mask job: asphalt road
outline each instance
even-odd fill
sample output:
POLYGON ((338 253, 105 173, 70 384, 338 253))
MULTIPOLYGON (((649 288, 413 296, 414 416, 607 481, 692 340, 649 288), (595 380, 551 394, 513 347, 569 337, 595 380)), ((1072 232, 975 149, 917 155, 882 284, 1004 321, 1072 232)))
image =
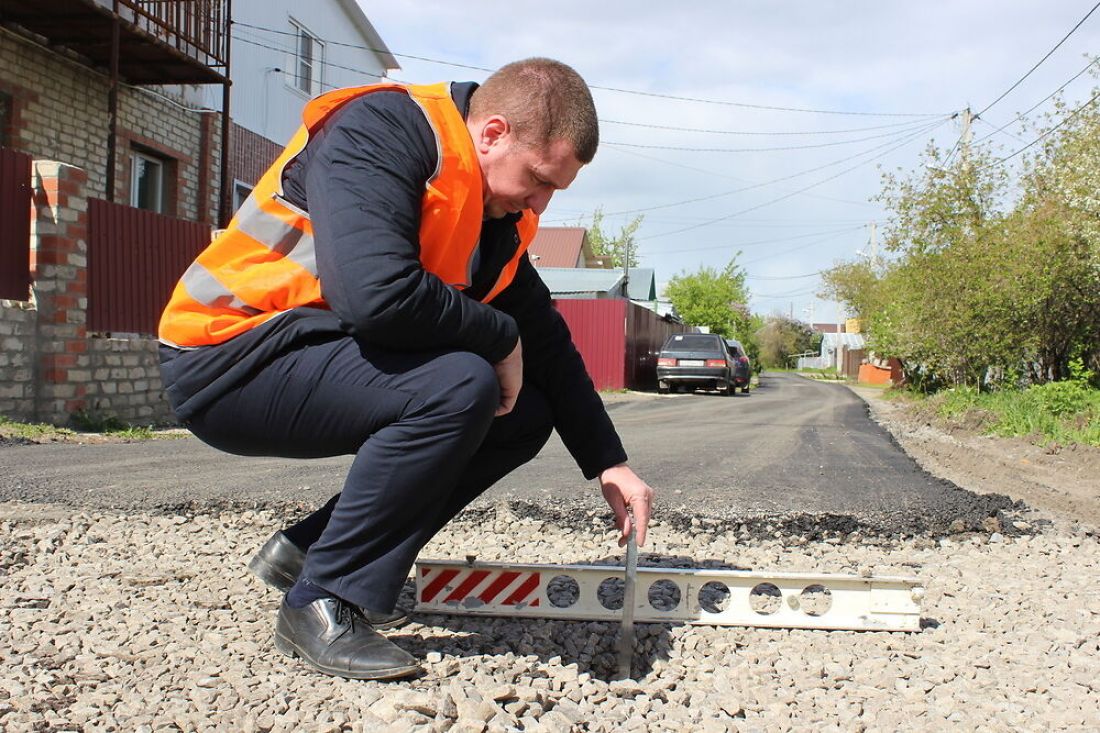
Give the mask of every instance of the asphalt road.
MULTIPOLYGON (((858 530, 885 534, 946 532, 952 523, 976 530, 986 517, 1008 509, 1012 503, 1003 496, 973 494, 924 473, 869 416, 865 403, 847 388, 784 374, 768 374, 750 395, 723 396, 713 393, 637 397, 610 403, 609 409, 637 472, 658 490, 659 515, 675 522, 706 516, 724 524, 748 524, 760 530, 815 534, 858 530)), ((127 443, 0 446, 0 499, 60 503, 85 507, 155 510, 200 510, 227 506, 314 505, 339 490, 349 458, 302 460, 244 458, 223 454, 192 438, 127 443)), ((539 457, 492 488, 477 506, 488 507, 500 499, 514 500, 527 511, 554 517, 603 507, 597 486, 584 480, 556 436, 539 457)))

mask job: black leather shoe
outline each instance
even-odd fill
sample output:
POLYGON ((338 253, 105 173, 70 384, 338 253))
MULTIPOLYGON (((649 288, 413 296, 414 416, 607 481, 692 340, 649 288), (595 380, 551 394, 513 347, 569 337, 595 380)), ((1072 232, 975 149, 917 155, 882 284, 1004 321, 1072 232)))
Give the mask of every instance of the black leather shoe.
MULTIPOLYGON (((250 571, 268 585, 284 593, 290 590, 296 581, 302 570, 306 554, 286 537, 282 531, 276 531, 250 561, 248 566, 250 571)), ((408 613, 398 608, 389 613, 375 612, 360 608, 360 613, 375 629, 386 630, 399 627, 407 623, 409 619, 408 613)))
POLYGON ((353 679, 385 680, 410 676, 420 671, 420 666, 411 655, 388 640, 372 628, 354 607, 338 599, 329 597, 317 600, 302 609, 292 608, 284 601, 280 609, 275 630, 275 646, 284 654, 302 659, 316 669, 326 674, 353 679))
POLYGON ((282 531, 277 531, 252 558, 248 566, 250 571, 268 585, 285 593, 294 585, 303 567, 306 553, 291 542, 282 531))

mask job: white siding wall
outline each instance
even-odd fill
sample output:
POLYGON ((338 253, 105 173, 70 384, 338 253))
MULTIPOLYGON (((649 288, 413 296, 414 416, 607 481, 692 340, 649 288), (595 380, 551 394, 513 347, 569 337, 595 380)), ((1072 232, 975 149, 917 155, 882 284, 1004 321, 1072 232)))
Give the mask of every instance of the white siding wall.
MULTIPOLYGON (((340 43, 362 46, 370 45, 337 0, 317 0, 309 4, 296 0, 240 0, 233 3, 234 37, 231 52, 231 116, 237 124, 280 144, 287 142, 300 123, 301 110, 310 97, 292 86, 295 58, 296 38, 292 18, 325 42, 322 61, 317 67, 321 71, 322 91, 377 82, 386 72, 379 57, 371 51, 335 44, 340 43), (276 32, 246 27, 242 24, 262 27, 276 32)), ((187 97, 206 107, 221 109, 221 86, 207 86, 189 89, 187 97)))

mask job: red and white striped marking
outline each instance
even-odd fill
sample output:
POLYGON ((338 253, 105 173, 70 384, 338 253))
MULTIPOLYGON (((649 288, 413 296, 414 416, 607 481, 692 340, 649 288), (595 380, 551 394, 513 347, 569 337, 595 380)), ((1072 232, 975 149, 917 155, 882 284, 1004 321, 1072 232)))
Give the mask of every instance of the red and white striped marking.
POLYGON ((513 606, 536 607, 540 606, 540 573, 495 569, 432 567, 421 567, 418 585, 418 601, 422 604, 439 604, 470 607, 493 606, 513 606))

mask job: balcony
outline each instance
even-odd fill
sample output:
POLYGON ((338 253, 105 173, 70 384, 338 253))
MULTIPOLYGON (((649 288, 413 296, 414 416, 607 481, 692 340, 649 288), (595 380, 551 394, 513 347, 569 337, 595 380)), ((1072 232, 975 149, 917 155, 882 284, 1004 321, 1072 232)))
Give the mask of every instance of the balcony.
POLYGON ((119 20, 119 77, 132 84, 205 84, 226 82, 229 52, 229 0, 0 0, 0 22, 17 25, 45 39, 51 46, 69 49, 95 66, 109 68, 112 54, 112 30, 116 7, 119 20))

